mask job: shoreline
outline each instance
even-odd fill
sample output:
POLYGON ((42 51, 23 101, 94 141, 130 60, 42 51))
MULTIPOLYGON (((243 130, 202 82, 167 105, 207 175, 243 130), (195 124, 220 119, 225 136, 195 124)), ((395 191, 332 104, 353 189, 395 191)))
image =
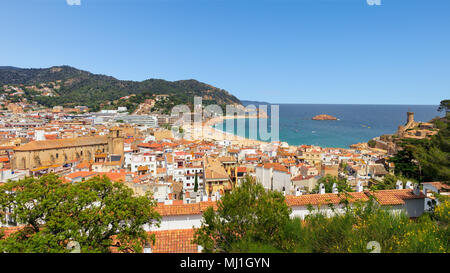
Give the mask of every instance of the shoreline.
POLYGON ((229 119, 254 118, 267 118, 267 115, 239 115, 235 116, 221 116, 212 118, 204 122, 200 125, 193 124, 183 125, 183 129, 190 133, 192 140, 213 140, 217 141, 228 140, 234 145, 244 146, 248 146, 261 145, 271 143, 265 141, 250 139, 245 137, 239 136, 217 129, 213 127, 214 125, 222 122, 229 119), (200 127, 202 129, 199 131, 200 127))
MULTIPOLYGON (((268 118, 266 113, 262 113, 258 114, 248 115, 224 116, 214 117, 206 121, 202 122, 202 124, 195 124, 183 125, 183 129, 190 133, 191 140, 195 140, 218 141, 227 140, 231 141, 231 145, 237 145, 241 147, 247 146, 264 145, 269 144, 272 142, 251 139, 246 137, 239 136, 219 129, 214 128, 213 126, 226 120, 233 119, 267 118, 268 118), (200 127, 202 129, 199 131, 200 127)), ((380 149, 373 148, 367 147, 351 147, 354 146, 358 146, 363 143, 354 143, 349 145, 346 147, 327 147, 316 145, 311 145, 320 147, 324 149, 339 149, 350 150, 355 149, 357 150, 362 149, 366 149, 372 152, 387 152, 380 149)), ((289 147, 298 147, 306 144, 292 145, 288 143, 289 147)), ((278 142, 284 142, 279 140, 278 142)))

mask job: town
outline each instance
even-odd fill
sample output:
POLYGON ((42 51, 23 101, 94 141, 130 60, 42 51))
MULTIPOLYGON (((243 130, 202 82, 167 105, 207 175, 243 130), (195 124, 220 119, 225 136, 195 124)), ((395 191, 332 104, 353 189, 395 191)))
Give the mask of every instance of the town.
MULTIPOLYGON (((16 86, 3 86, 6 93, 2 95, 2 108, 0 116, 0 183, 19 180, 30 176, 39 177, 53 172, 65 183, 80 183, 93 177, 106 176, 112 181, 125 184, 138 196, 151 192, 158 203, 156 209, 162 217, 160 226, 147 227, 146 231, 156 236, 156 245, 148 246, 144 252, 202 252, 202 247, 193 243, 194 229, 200 227, 203 213, 208 207, 215 207, 223 196, 238 187, 246 177, 252 177, 266 189, 281 192, 292 211, 291 216, 303 218, 309 213, 309 206, 322 209, 327 213, 334 213, 325 205, 332 204, 340 208, 343 197, 337 184, 332 185, 331 192, 326 190, 322 179, 332 177, 346 180, 349 188, 349 202, 366 202, 373 196, 380 205, 394 210, 406 212, 411 219, 418 217, 428 210, 433 192, 447 194, 449 187, 443 183, 432 181, 424 181, 422 190, 416 183, 397 181, 396 189, 369 191, 373 186, 395 171, 395 165, 387 159, 398 150, 391 136, 373 139, 372 143, 359 143, 347 148, 330 148, 308 145, 292 146, 280 141, 264 142, 238 138, 214 138, 219 132, 211 127, 206 117, 202 121, 206 130, 216 133, 200 137, 186 137, 191 128, 187 124, 178 124, 179 116, 160 113, 151 113, 151 109, 158 101, 166 99, 167 95, 158 95, 140 104, 131 114, 126 107, 90 112, 87 106, 42 108, 25 100, 13 101, 9 97, 21 96, 24 92, 16 86)), ((438 130, 432 124, 414 122, 414 113, 407 113, 406 126, 400 126, 394 138, 402 137, 421 138, 436 134, 438 130)), ((50 86, 28 87, 47 96, 52 96, 57 82, 50 86)), ((4 226, 9 234, 21 226, 12 219, 6 219, 4 226)))

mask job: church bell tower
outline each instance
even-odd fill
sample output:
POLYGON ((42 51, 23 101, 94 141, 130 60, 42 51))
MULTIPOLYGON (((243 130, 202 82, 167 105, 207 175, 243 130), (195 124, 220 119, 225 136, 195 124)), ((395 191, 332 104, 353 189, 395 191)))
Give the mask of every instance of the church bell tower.
POLYGON ((121 129, 118 127, 114 127, 110 129, 110 132, 108 136, 108 152, 111 154, 117 155, 121 155, 123 159, 124 151, 124 137, 123 137, 121 129))

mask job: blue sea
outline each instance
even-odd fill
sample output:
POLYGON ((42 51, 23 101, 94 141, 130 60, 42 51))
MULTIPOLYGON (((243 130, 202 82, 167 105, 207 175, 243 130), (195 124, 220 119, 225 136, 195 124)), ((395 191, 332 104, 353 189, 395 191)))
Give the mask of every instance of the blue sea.
MULTIPOLYGON (((438 105, 341 105, 319 104, 279 104, 279 140, 289 143, 289 145, 317 145, 323 147, 333 147, 348 148, 349 145, 361 142, 366 142, 375 137, 385 134, 391 134, 396 132, 398 126, 406 123, 407 116, 406 112, 414 112, 416 121, 421 121, 426 122, 437 116, 443 116, 443 114, 437 111, 438 105), (336 117, 340 120, 322 121, 312 120, 312 117, 321 114, 328 114, 336 117)), ((237 121, 234 122, 234 128, 226 128, 226 122, 214 125, 215 128, 236 134, 237 121)), ((246 118, 246 129, 245 137, 249 137, 249 122, 246 118)), ((270 105, 268 105, 268 113, 270 117, 270 105)), ((270 133, 270 119, 268 121, 270 133)), ((259 134, 257 140, 261 140, 259 134)))

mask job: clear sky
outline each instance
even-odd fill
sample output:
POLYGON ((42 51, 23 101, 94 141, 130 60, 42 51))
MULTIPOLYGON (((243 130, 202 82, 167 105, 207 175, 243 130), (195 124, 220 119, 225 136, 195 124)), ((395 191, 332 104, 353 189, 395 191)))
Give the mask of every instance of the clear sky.
POLYGON ((242 99, 287 103, 439 104, 440 100, 450 98, 450 0, 381 0, 381 5, 368 5, 366 0, 81 0, 80 5, 70 5, 80 0, 0 0, 0 65, 24 67, 48 67, 56 65, 69 65, 95 73, 105 74, 126 80, 142 80, 150 78, 160 78, 168 80, 195 79, 224 89, 242 99))

